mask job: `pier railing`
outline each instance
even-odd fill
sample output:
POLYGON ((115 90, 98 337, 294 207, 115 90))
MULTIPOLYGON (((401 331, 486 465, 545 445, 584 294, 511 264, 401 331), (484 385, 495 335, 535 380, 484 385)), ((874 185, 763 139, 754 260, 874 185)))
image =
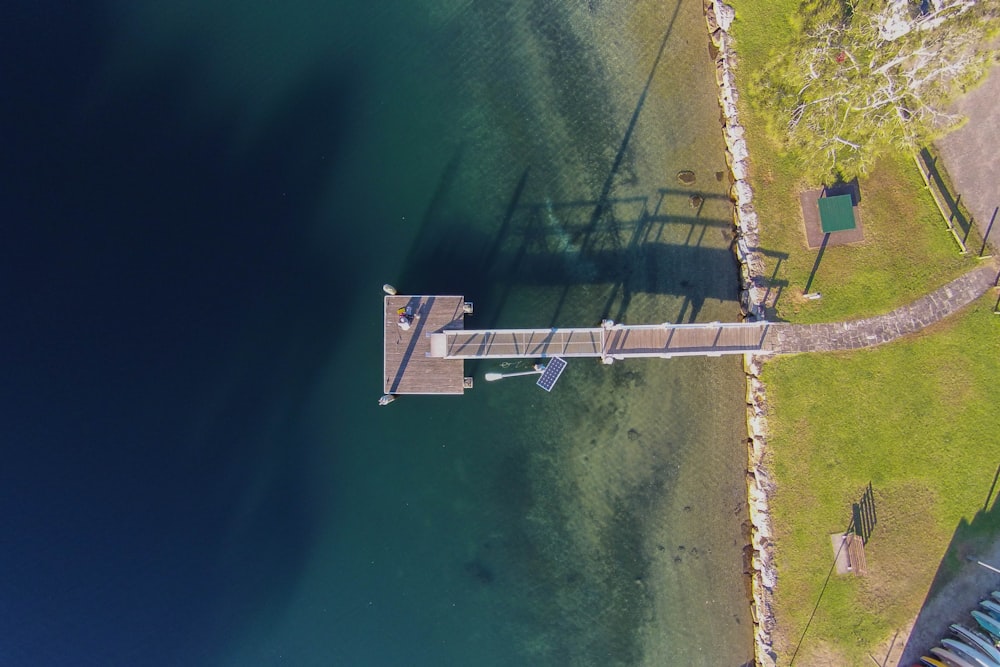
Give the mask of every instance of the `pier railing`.
POLYGON ((447 330, 430 334, 430 357, 450 359, 491 359, 566 357, 599 357, 608 362, 618 359, 645 357, 669 358, 675 356, 740 354, 762 351, 767 330, 767 322, 685 324, 627 325, 605 322, 602 327, 588 328, 513 329, 479 330, 447 330))

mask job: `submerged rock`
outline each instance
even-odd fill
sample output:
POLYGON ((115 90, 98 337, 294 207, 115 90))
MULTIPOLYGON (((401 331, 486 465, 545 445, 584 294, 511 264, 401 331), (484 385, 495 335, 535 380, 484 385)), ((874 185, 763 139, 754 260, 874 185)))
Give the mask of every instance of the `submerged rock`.
POLYGON ((680 183, 684 185, 692 185, 696 182, 696 177, 694 172, 689 170, 683 170, 678 172, 677 178, 680 183))

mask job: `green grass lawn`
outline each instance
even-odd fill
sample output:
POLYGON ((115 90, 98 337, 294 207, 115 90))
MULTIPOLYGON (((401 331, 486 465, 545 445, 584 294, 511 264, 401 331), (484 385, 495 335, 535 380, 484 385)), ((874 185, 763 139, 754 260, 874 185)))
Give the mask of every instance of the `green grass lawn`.
MULTIPOLYGON (((1000 458, 996 408, 1000 403, 1000 317, 991 313, 998 294, 993 292, 959 315, 916 336, 877 349, 841 354, 802 355, 769 361, 764 371, 771 411, 768 462, 778 486, 772 501, 779 582, 775 594, 779 664, 787 664, 816 606, 816 610, 795 664, 869 664, 866 653, 875 651, 917 614, 940 567, 945 576, 963 563, 958 553, 973 551, 1000 532, 1000 510, 977 518, 1000 458), (868 577, 833 577, 823 589, 833 561, 829 535, 847 528, 851 509, 871 481, 879 519, 867 549, 868 577)), ((750 105, 755 73, 767 67, 773 54, 789 48, 809 11, 831 11, 835 4, 824 0, 732 0, 738 16, 732 30, 737 42, 741 121, 746 128, 766 270, 779 297, 768 317, 798 322, 836 321, 885 312, 920 297, 974 266, 976 259, 961 256, 909 154, 885 155, 859 183, 865 240, 862 244, 828 248, 816 267, 817 251, 806 248, 798 194, 820 184, 805 182, 797 157, 783 153, 766 110, 750 105), (815 265, 816 271, 810 290, 824 294, 820 301, 803 300, 801 295, 815 265)))
MULTIPOLYGON (((1000 404, 1000 357, 997 353, 1000 319, 992 311, 997 296, 991 292, 958 318, 935 326, 914 338, 875 349, 843 354, 801 355, 770 360, 763 371, 770 402, 769 462, 778 488, 771 501, 777 540, 778 585, 776 600, 781 655, 790 656, 820 595, 833 558, 828 534, 844 530, 850 521, 852 503, 857 502, 869 482, 873 485, 878 519, 866 552, 869 577, 832 577, 798 656, 825 644, 833 645, 855 664, 916 614, 962 518, 970 522, 982 507, 1000 458, 1000 436, 996 421, 996 406, 1000 404)), ((963 531, 953 549, 975 552, 977 544, 998 533, 1000 512, 992 512, 990 520, 977 522, 976 529, 963 531)), ((961 563, 952 553, 950 567, 961 563)))
MULTIPOLYGON (((799 322, 831 321, 886 312, 913 300, 971 268, 974 259, 960 255, 910 154, 889 154, 875 164, 871 172, 859 181, 861 200, 859 208, 866 241, 854 245, 828 247, 817 264, 818 250, 807 249, 798 193, 823 185, 802 179, 802 164, 796 156, 783 153, 780 142, 768 128, 770 121, 767 110, 756 109, 749 101, 753 94, 747 92, 740 100, 741 121, 746 128, 751 158, 751 182, 761 223, 761 248, 766 258, 768 276, 779 296, 768 317, 799 322), (821 300, 803 300, 802 294, 815 270, 809 292, 822 292, 821 300)), ((799 21, 788 18, 802 16, 798 2, 736 1, 737 19, 733 26, 738 55, 737 83, 741 91, 754 90, 754 73, 766 68, 775 50, 788 49, 799 21)))

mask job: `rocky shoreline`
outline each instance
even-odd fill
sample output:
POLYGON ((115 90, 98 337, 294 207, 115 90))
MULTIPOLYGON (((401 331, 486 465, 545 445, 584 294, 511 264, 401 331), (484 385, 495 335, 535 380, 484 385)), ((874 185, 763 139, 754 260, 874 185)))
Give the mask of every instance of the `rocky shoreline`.
MULTIPOLYGON (((745 320, 760 320, 765 318, 766 281, 762 256, 759 252, 759 221, 753 202, 753 191, 748 181, 748 151, 736 104, 738 97, 735 80, 736 57, 729 29, 735 17, 735 10, 720 0, 704 0, 704 9, 711 41, 715 48, 715 62, 727 162, 732 180, 730 195, 734 203, 735 253, 740 266, 740 307, 745 320)), ((775 661, 772 640, 773 627, 772 596, 777 576, 773 561, 773 542, 768 499, 773 487, 765 463, 767 423, 765 386, 759 377, 764 356, 747 354, 745 360, 748 440, 748 463, 747 486, 750 524, 752 615, 755 628, 755 659, 757 667, 774 667, 775 661)))

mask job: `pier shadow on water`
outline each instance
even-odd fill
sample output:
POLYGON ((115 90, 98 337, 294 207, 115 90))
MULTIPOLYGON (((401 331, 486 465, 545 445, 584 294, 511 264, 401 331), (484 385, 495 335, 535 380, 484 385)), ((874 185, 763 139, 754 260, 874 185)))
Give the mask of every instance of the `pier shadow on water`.
POLYGON ((512 286, 561 288, 562 292, 549 316, 539 315, 550 327, 557 324, 570 287, 591 284, 609 285, 607 301, 594 317, 624 320, 634 293, 680 294, 685 298, 674 320, 694 322, 706 297, 723 300, 735 298, 735 274, 694 277, 701 267, 736 266, 728 250, 701 244, 708 228, 716 228, 728 244, 732 240, 731 221, 701 216, 705 199, 728 199, 724 194, 661 187, 653 195, 614 196, 638 121, 667 48, 682 3, 677 3, 668 21, 645 80, 597 196, 564 202, 523 202, 532 168, 526 166, 519 176, 495 234, 476 229, 465 220, 447 220, 442 204, 455 180, 462 157, 459 149, 445 168, 421 225, 420 236, 404 271, 403 284, 420 284, 422 293, 459 293, 473 298, 489 292, 488 285, 505 284, 504 290, 478 311, 478 321, 493 327, 512 286), (681 244, 658 243, 667 224, 690 228, 681 244), (662 206, 670 199, 690 201, 690 213, 667 215, 662 206))
MULTIPOLYGON (((583 285, 601 285, 605 290, 604 303, 594 310, 594 319, 627 320, 629 304, 638 293, 680 296, 683 301, 672 322, 694 322, 707 299, 735 300, 738 276, 732 246, 732 224, 729 219, 701 216, 698 211, 708 199, 729 201, 725 195, 661 188, 656 195, 608 198, 601 203, 602 217, 596 225, 588 214, 598 202, 591 200, 534 203, 521 201, 532 170, 526 168, 520 175, 496 232, 492 235, 459 221, 438 220, 428 224, 409 259, 403 284, 419 284, 424 292, 461 294, 472 298, 493 291, 498 283, 505 287, 487 303, 477 302, 477 321, 488 327, 494 326, 512 286, 562 288, 563 296, 548 315, 542 315, 533 326, 590 325, 594 322, 564 322, 560 314, 567 289, 583 285), (706 272, 705 267, 732 266, 730 271, 706 272), (694 195, 702 199, 697 208, 690 201, 694 195), (664 202, 672 202, 671 213, 666 212, 664 202)), ((776 303, 784 286, 773 275, 769 283, 769 303, 776 303)), ((765 251, 761 253, 778 267, 785 255, 765 251)))

